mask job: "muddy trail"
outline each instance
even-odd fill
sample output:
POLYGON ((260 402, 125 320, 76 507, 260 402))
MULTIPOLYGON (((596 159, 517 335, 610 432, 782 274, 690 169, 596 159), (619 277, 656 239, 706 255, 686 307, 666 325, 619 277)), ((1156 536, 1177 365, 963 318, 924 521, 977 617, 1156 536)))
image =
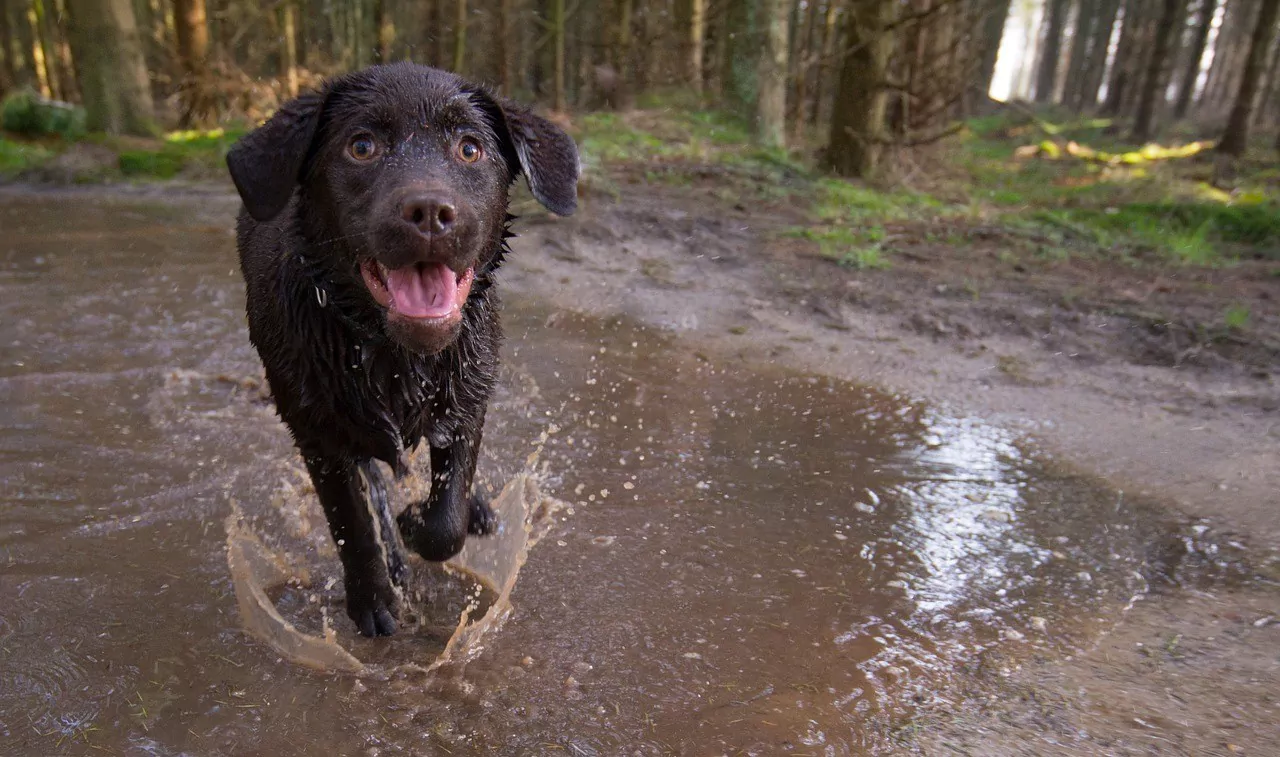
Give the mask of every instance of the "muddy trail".
MULTIPOLYGON (((503 533, 477 546, 468 563, 443 570, 417 562, 413 623, 392 641, 359 640, 343 612, 339 564, 292 446, 266 399, 243 323, 243 295, 229 222, 235 206, 226 198, 165 199, 74 193, 12 193, 0 204, 0 409, 0 753, 43 754, 856 754, 892 752, 922 715, 981 697, 983 665, 1016 666, 1088 653, 1155 585, 1222 586, 1247 577, 1243 547, 1203 523, 1071 471, 1014 432, 973 416, 769 360, 730 359, 640 319, 584 312, 565 297, 539 296, 524 268, 506 302, 507 345, 503 379, 486 431, 480 482, 505 502, 503 533), (300 654, 243 615, 245 597, 258 590, 271 623, 322 642, 328 658, 300 654)), ((420 472, 398 499, 402 507, 426 478, 420 472)))

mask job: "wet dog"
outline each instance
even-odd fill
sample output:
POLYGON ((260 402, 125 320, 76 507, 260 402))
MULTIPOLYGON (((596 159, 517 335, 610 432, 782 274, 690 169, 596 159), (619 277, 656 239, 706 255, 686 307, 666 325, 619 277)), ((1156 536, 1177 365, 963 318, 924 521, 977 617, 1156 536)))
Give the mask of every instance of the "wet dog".
POLYGON ((494 513, 471 490, 487 405, 494 385, 501 335, 493 278, 507 251, 508 188, 523 173, 536 199, 559 216, 574 212, 579 164, 575 142, 552 123, 448 72, 406 63, 374 67, 335 78, 318 91, 293 100, 231 148, 226 161, 243 203, 236 236, 246 285, 249 334, 263 362, 278 413, 291 432, 313 482, 343 564, 348 614, 365 636, 394 634, 400 607, 397 589, 408 575, 399 540, 427 560, 443 561, 460 551, 468 534, 490 533, 496 526, 494 513), (386 462, 399 478, 407 471, 406 451, 425 439, 430 446, 431 494, 394 518, 376 461, 386 462))

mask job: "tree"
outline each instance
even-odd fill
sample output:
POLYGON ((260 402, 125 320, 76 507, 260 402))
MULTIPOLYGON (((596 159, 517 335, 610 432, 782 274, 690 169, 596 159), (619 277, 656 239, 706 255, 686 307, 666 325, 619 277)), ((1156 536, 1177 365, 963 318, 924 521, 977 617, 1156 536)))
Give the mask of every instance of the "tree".
POLYGON ((565 0, 551 0, 551 33, 554 52, 553 89, 554 109, 558 112, 563 112, 567 110, 567 104, 565 82, 565 0))
POLYGON ((1191 39, 1191 45, 1186 62, 1186 66, 1179 87, 1174 113, 1175 118, 1181 119, 1186 116, 1191 103, 1216 8, 1216 0, 1200 0, 1191 39))
POLYGON ((1155 44, 1148 61, 1142 89, 1139 96, 1137 112, 1130 138, 1136 142, 1147 142, 1151 137, 1157 97, 1163 95, 1164 87, 1163 71, 1178 28, 1182 0, 1163 0, 1163 6, 1155 31, 1155 44))
POLYGON ((748 115, 754 107, 756 96, 754 61, 756 48, 754 43, 753 24, 757 4, 744 0, 728 3, 726 14, 721 78, 723 99, 728 106, 742 115, 748 115))
POLYGON ((764 44, 761 48, 758 67, 756 126, 757 139, 766 147, 781 147, 785 145, 788 44, 790 8, 788 3, 781 0, 760 0, 760 10, 765 32, 764 44))
POLYGON ((1218 151, 1231 157, 1241 157, 1245 151, 1253 106, 1260 79, 1264 72, 1267 54, 1273 35, 1280 6, 1280 0, 1263 0, 1252 33, 1239 88, 1222 139, 1217 147, 1218 151))
POLYGON ((1077 93, 1076 109, 1094 108, 1097 104, 1099 91, 1105 74, 1107 60, 1107 52, 1114 29, 1120 5, 1120 0, 1101 0, 1100 9, 1091 30, 1091 37, 1086 54, 1086 63, 1081 74, 1082 82, 1077 93))
POLYGON ((1037 76, 1034 98, 1036 102, 1054 102, 1057 79, 1057 71, 1060 60, 1062 39, 1068 7, 1068 0, 1047 0, 1048 5, 1045 23, 1046 28, 1042 53, 1037 76))
POLYGON ((67 0, 72 48, 89 129, 116 134, 148 135, 155 132, 152 97, 135 16, 131 0, 67 0))
POLYGON ((1080 0, 1077 6, 1076 18, 1073 26, 1071 44, 1069 49, 1067 73, 1063 86, 1063 103, 1073 110, 1079 110, 1084 97, 1084 88, 1085 80, 1083 75, 1089 59, 1089 45, 1092 41, 1092 27, 1098 21, 1099 0, 1080 0))
MULTIPOLYGON (((466 38, 468 11, 466 0, 456 0, 455 7, 456 14, 455 20, 452 70, 458 73, 462 73, 465 67, 466 53, 466 38)), ((561 30, 561 44, 563 33, 561 30)))
POLYGON ((177 55, 183 78, 181 88, 184 105, 181 120, 183 126, 189 126, 204 116, 211 117, 216 116, 216 105, 208 95, 206 64, 209 42, 205 0, 174 0, 174 21, 177 55))
POLYGON ((281 73, 284 79, 286 87, 286 93, 291 97, 296 97, 299 92, 298 68, 297 21, 297 14, 294 0, 283 0, 281 8, 281 28, 283 39, 283 49, 281 57, 281 73))
POLYGON ((993 81, 998 56, 1011 5, 1011 0, 990 0, 982 25, 981 50, 982 57, 977 82, 980 96, 986 97, 990 90, 993 81))
POLYGON ((19 72, 15 59, 12 28, 11 24, 8 0, 0 0, 0 95, 17 85, 19 72))
POLYGON ((837 89, 834 103, 829 144, 825 153, 825 163, 834 172, 842 176, 860 177, 869 175, 875 168, 880 146, 884 139, 886 100, 883 84, 893 46, 893 37, 889 29, 894 17, 895 0, 856 0, 849 9, 846 23, 845 50, 841 60, 837 89))

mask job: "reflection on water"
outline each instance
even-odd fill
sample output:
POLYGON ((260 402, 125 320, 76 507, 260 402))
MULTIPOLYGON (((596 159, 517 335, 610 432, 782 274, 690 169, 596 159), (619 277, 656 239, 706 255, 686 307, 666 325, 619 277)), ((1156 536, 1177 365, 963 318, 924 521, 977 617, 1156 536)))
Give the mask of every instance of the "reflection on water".
POLYGON ((1144 589, 1147 555, 1174 532, 1159 513, 1044 465, 1003 431, 872 390, 771 367, 709 363, 673 337, 630 324, 582 318, 533 302, 509 303, 506 379, 490 414, 481 476, 496 493, 539 448, 538 485, 568 506, 541 521, 549 530, 501 604, 503 627, 467 639, 455 664, 427 672, 474 590, 455 578, 438 585, 418 624, 392 641, 359 640, 343 613, 337 559, 288 439, 256 382, 260 370, 245 337, 227 202, 142 204, 74 196, 8 195, 0 205, 0 418, 0 753, 378 754, 865 753, 885 746, 893 719, 946 690, 958 667, 996 645, 1012 654, 1068 652, 1116 617, 1144 589), (333 637, 374 671, 362 677, 296 665, 245 630, 227 561, 226 520, 236 502, 244 525, 284 567, 264 600, 304 632, 333 637))

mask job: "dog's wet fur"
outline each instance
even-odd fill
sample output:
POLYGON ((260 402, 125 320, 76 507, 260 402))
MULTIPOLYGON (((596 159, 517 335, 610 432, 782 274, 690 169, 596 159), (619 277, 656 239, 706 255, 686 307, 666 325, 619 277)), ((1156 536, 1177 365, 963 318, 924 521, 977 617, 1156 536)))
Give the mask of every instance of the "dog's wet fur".
POLYGON ((495 381, 502 335, 493 278, 507 251, 508 189, 522 173, 538 201, 559 216, 574 212, 579 164, 575 143, 554 124, 446 71, 400 62, 343 75, 288 103, 233 147, 226 160, 244 205, 236 227, 251 340, 260 354, 279 414, 291 432, 317 491, 343 564, 348 614, 366 637, 396 632, 402 586, 408 572, 400 541, 427 560, 443 561, 460 551, 468 534, 490 534, 498 525, 486 502, 471 491, 486 409, 495 381), (389 465, 398 478, 407 472, 406 451, 426 439, 430 448, 430 496, 395 517, 377 460, 389 465))

